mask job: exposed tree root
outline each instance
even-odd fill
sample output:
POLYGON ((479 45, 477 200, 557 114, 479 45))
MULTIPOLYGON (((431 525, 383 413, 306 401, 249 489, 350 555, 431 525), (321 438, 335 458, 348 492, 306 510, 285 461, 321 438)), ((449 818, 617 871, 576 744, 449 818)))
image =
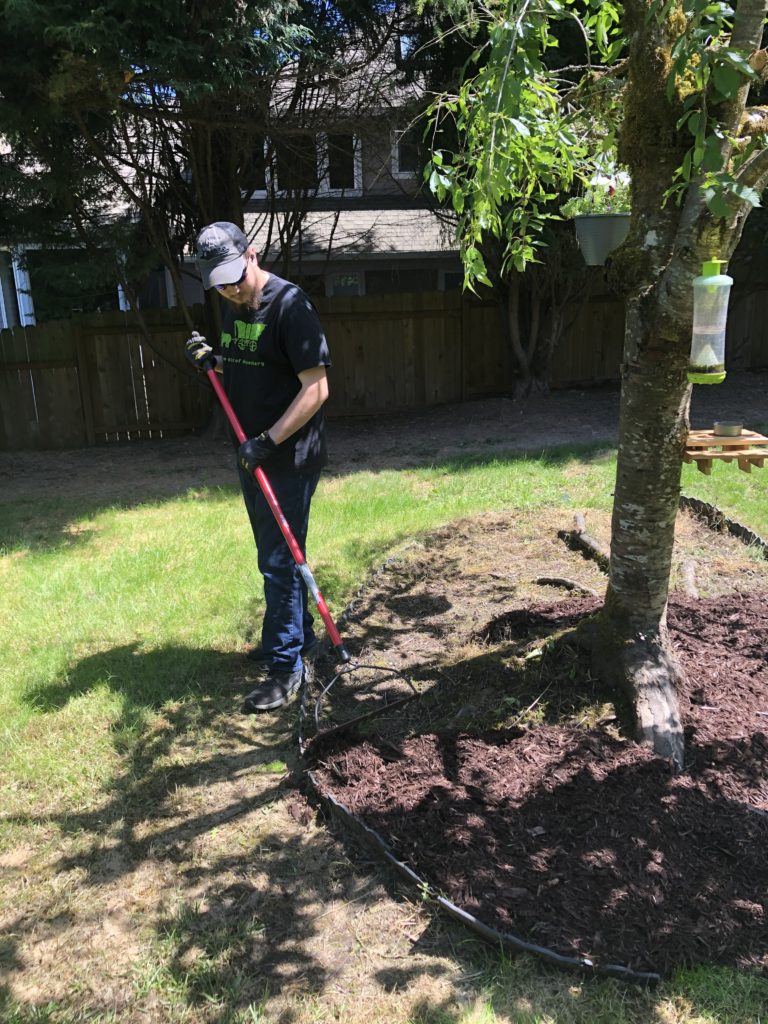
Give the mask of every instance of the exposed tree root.
POLYGON ((574 529, 570 531, 562 530, 558 531, 558 537, 564 541, 569 547, 575 550, 579 550, 587 556, 595 561, 603 572, 608 573, 610 558, 610 551, 599 541, 587 533, 584 516, 577 512, 574 516, 574 529))
POLYGON ((675 658, 659 645, 640 640, 624 649, 617 669, 625 675, 621 682, 632 700, 635 716, 635 735, 640 743, 652 747, 659 756, 670 759, 676 771, 682 770, 684 759, 684 741, 676 688, 681 674, 675 658))
POLYGON ((664 648, 658 637, 652 638, 639 635, 622 641, 618 639, 615 628, 601 612, 580 624, 575 631, 575 641, 591 652, 595 672, 623 698, 617 702, 617 712, 631 729, 637 742, 654 750, 657 755, 669 760, 675 772, 682 770, 684 760, 684 738, 677 696, 682 671, 673 654, 664 648))
POLYGON ((561 587, 567 590, 585 594, 594 597, 599 597, 598 593, 594 590, 576 581, 566 578, 541 576, 534 579, 534 584, 546 586, 561 587))

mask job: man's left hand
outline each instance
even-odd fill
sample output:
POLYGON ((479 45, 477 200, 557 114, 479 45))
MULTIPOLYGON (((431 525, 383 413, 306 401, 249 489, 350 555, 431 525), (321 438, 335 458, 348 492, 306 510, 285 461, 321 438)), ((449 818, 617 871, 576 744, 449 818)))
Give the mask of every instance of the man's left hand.
POLYGON ((238 460, 243 469, 250 474, 276 451, 278 446, 272 439, 266 430, 257 437, 245 441, 238 449, 238 460))

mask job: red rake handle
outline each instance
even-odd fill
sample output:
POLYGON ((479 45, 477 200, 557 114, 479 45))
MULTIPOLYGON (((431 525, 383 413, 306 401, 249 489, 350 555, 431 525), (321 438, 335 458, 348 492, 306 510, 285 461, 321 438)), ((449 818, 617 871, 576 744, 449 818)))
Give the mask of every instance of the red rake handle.
MULTIPOLYGON (((262 468, 257 465, 254 475, 277 522, 310 594, 312 595, 338 658, 343 663, 348 663, 350 658, 343 641, 303 554, 293 534, 271 486, 262 468)), ((215 371, 211 369, 205 372, 219 400, 239 443, 243 443, 248 439, 237 418, 233 408, 219 380, 215 371)))

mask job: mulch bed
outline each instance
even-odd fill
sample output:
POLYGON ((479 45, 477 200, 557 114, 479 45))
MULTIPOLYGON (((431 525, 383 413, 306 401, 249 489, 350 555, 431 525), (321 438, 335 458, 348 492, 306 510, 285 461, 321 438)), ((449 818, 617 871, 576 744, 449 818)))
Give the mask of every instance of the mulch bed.
MULTIPOLYGON (((612 731, 549 724, 482 735, 457 732, 417 735, 400 742, 367 741, 326 756, 317 773, 322 787, 376 831, 415 872, 453 902, 491 926, 565 955, 664 973, 680 965, 719 963, 768 968, 768 631, 765 594, 734 595, 709 602, 675 598, 668 616, 674 643, 690 681, 680 700, 687 738, 686 772, 673 777, 666 763, 612 731)), ((507 636, 542 635, 543 624, 557 630, 594 608, 594 600, 586 599, 520 610, 492 625, 507 636)))

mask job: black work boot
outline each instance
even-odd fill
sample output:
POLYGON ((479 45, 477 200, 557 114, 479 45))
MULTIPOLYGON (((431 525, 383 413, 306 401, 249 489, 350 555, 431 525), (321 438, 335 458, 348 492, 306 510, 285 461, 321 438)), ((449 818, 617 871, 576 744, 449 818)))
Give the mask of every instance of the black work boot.
POLYGON ((290 672, 272 670, 266 680, 246 696, 242 708, 242 712, 248 714, 274 709, 279 707, 286 703, 299 688, 302 681, 302 671, 290 672))

